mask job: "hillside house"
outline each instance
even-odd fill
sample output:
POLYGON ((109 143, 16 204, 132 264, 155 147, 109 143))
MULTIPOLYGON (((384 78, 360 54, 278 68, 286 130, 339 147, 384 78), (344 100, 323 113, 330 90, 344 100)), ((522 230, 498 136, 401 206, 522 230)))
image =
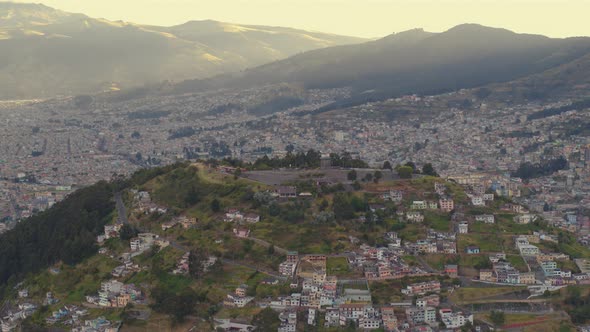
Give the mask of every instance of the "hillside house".
POLYGON ((439 200, 439 205, 441 210, 444 211, 449 212, 453 210, 454 208, 454 203, 453 199, 447 198, 443 198, 439 200))
POLYGON ((481 222, 483 222, 487 224, 491 224, 495 223, 495 219, 494 215, 488 214, 482 214, 484 215, 479 215, 475 216, 475 220, 481 222))
POLYGON ((424 220, 424 216, 421 212, 417 211, 410 211, 406 213, 406 219, 411 222, 423 222, 424 220))

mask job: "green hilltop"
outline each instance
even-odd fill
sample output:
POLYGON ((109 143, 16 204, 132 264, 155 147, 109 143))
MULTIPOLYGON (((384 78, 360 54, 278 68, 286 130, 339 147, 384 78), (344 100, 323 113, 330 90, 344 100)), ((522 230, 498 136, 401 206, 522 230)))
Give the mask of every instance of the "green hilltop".
MULTIPOLYGON (((48 292, 61 301, 44 306, 24 322, 24 328, 47 327, 46 317, 66 304, 82 305, 88 295, 97 293, 102 283, 113 279, 111 272, 121 264, 120 258, 129 252, 130 241, 139 233, 158 234, 161 247, 155 246, 129 259, 131 272, 115 279, 139 287, 145 296, 145 301, 119 308, 87 307, 91 318, 102 316, 112 321, 121 321, 125 330, 137 331, 156 326, 170 326, 175 329, 194 326, 201 330, 213 330, 213 318, 228 318, 259 322, 264 321, 271 326, 276 323, 260 308, 251 304, 239 309, 222 306, 225 296, 241 285, 247 285, 247 294, 258 300, 290 294, 289 282, 277 272, 288 251, 298 251, 299 255, 327 254, 326 274, 349 279, 363 278, 363 273, 349 266, 345 253, 359 250, 359 245, 387 246, 386 233, 395 231, 403 241, 412 242, 427 238, 430 229, 442 233, 456 232, 452 212, 435 209, 423 210, 424 221, 417 223, 404 221, 404 212, 410 211, 414 200, 435 200, 434 183, 442 184, 466 220, 481 214, 494 214, 497 219, 495 224, 471 222, 469 234, 458 234, 456 253, 407 255, 403 257, 410 266, 432 269, 444 284, 462 283, 457 279, 451 279, 442 273, 446 264, 458 264, 460 274, 465 277, 477 276, 477 269, 488 267, 489 253, 506 252, 508 261, 517 269, 527 272, 527 267, 514 246, 513 237, 539 231, 560 236, 559 245, 543 241, 538 245, 544 249, 563 252, 574 257, 590 257, 590 250, 578 245, 568 235, 557 232, 540 220, 525 225, 514 223, 514 213, 502 209, 510 200, 498 197, 485 207, 471 207, 463 186, 435 177, 416 175, 407 180, 392 176, 356 182, 355 189, 347 182, 318 185, 318 181, 333 176, 347 175, 350 171, 345 169, 314 169, 301 171, 296 178, 286 177, 285 185, 293 186, 301 196, 282 198, 273 194, 279 187, 250 179, 264 172, 244 168, 239 171, 229 165, 180 163, 162 168, 141 170, 128 179, 119 179, 109 183, 100 183, 77 192, 47 211, 19 224, 16 229, 0 237, 0 272, 1 298, 9 303, 15 299, 17 289, 28 289, 30 301, 41 303, 48 292), (217 258, 207 269, 190 268, 182 273, 172 274, 187 251, 191 253, 186 263, 201 264, 211 257, 217 258), (103 226, 121 223, 120 236, 104 240, 99 255, 95 237, 103 233, 103 226), (260 217, 258 222, 227 222, 227 214, 239 209, 247 218, 260 217), (380 194, 399 190, 405 194, 400 202, 384 201, 380 194), (248 237, 236 237, 235 229, 249 229, 248 237), (479 246, 480 254, 466 254, 467 246, 479 246), (147 318, 137 318, 147 312, 147 318)), ((402 279, 369 282, 375 304, 382 304, 404 300, 400 289, 411 282, 425 279, 406 277, 402 279)), ((471 297, 467 287, 462 295, 453 295, 457 303, 469 303, 471 297)), ((285 177, 279 172, 272 172, 275 182, 285 177)), ((554 302, 567 297, 564 293, 555 295, 554 302)), ((389 170, 364 170, 368 172, 396 172, 389 170)))

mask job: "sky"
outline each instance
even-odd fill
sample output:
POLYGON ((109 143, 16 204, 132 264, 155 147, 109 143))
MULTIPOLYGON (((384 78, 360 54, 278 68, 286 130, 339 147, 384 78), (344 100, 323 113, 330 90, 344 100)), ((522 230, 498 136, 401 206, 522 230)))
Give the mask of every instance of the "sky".
POLYGON ((590 21, 587 16, 590 11, 590 0, 40 0, 46 5, 70 12, 84 13, 92 17, 129 21, 135 23, 161 25, 176 25, 191 20, 210 19, 234 23, 284 26, 316 31, 371 38, 380 37, 393 33, 420 27, 432 32, 441 32, 461 23, 476 23, 494 27, 501 27, 518 32, 541 34, 553 37, 590 36, 590 21))

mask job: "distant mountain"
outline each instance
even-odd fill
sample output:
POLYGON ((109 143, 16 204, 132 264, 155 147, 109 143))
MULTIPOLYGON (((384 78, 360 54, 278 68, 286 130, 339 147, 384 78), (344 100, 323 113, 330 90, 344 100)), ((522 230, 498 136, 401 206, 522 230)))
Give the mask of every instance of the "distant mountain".
POLYGON ((353 87, 356 93, 352 99, 343 102, 349 105, 410 93, 425 94, 436 93, 480 86, 496 82, 505 82, 541 72, 573 61, 588 54, 590 50, 590 38, 553 39, 542 36, 516 33, 503 29, 491 28, 473 24, 464 24, 441 33, 429 33, 422 30, 412 30, 392 35, 379 40, 356 45, 340 46, 311 51, 245 71, 241 76, 211 80, 185 82, 179 85, 178 91, 232 85, 239 86, 285 82, 302 84, 309 88, 332 88, 348 86, 353 87))
POLYGON ((68 13, 42 5, 0 2, 0 95, 0 99, 13 98, 45 97, 60 94, 76 94, 103 91, 115 87, 130 87, 152 82, 201 78, 237 71, 286 58, 295 54, 319 48, 363 42, 363 39, 277 27, 249 26, 210 21, 193 21, 179 26, 167 27, 148 26, 125 22, 91 18, 85 15, 68 13))

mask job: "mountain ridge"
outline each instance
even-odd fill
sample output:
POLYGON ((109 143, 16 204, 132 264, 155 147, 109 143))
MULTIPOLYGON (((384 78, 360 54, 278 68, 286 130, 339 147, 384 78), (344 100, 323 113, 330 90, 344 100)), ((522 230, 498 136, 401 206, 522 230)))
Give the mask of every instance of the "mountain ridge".
POLYGON ((0 2, 0 48, 9 50, 0 55, 0 99, 10 99, 94 93, 112 89, 127 88, 163 81, 181 81, 186 79, 203 78, 231 72, 235 72, 310 50, 329 46, 365 41, 360 38, 334 35, 287 28, 258 27, 213 21, 193 21, 171 27, 161 27, 89 17, 83 14, 68 13, 43 5, 0 2))
POLYGON ((356 105, 371 101, 381 100, 407 94, 436 94, 516 80, 567 64, 590 54, 590 38, 582 37, 559 39, 538 35, 520 34, 504 29, 487 27, 475 24, 463 24, 441 33, 430 33, 417 29, 387 36, 381 39, 360 44, 339 46, 310 51, 244 71, 239 75, 220 77, 211 80, 187 81, 178 85, 176 92, 188 92, 201 89, 287 83, 299 84, 308 88, 331 88, 352 87, 355 92, 351 99, 344 101, 347 105, 356 105))

